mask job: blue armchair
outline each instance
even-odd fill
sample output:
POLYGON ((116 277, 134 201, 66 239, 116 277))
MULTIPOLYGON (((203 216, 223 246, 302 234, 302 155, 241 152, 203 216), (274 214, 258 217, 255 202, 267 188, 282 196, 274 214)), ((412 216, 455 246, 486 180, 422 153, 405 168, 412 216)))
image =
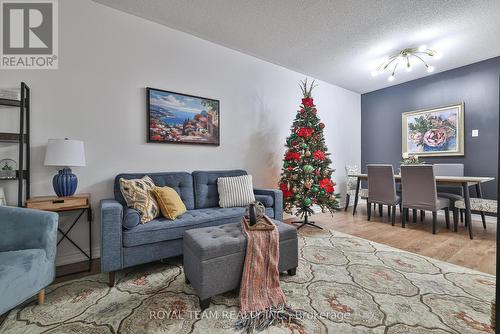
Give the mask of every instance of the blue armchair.
POLYGON ((56 213, 14 207, 0 206, 0 314, 4 313, 38 293, 38 303, 44 303, 44 289, 53 281, 55 274, 55 263, 58 217, 56 213))

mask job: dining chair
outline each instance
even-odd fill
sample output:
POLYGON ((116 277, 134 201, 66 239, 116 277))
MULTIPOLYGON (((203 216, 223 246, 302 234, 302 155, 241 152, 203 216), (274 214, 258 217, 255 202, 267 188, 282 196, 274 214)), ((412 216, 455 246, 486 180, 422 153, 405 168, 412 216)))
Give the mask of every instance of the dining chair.
MULTIPOLYGON (((458 220, 458 212, 456 213, 454 209, 456 201, 463 199, 463 190, 461 186, 441 186, 443 185, 437 187, 438 197, 447 198, 450 200, 450 209, 453 213, 454 222, 458 220)), ((460 163, 439 163, 434 165, 434 175, 439 176, 464 176, 464 164, 460 163)), ((463 212, 459 211, 462 223, 464 221, 463 216, 463 212)))
POLYGON ((403 215, 402 216, 402 227, 405 228, 405 223, 409 214, 408 209, 431 211, 433 219, 432 226, 432 233, 436 234, 437 211, 443 209, 445 212, 446 225, 449 229, 449 199, 437 196, 437 191, 433 165, 401 165, 402 198, 403 215))
MULTIPOLYGON (((358 178, 354 177, 347 177, 346 188, 345 211, 348 209, 350 202, 351 197, 355 197, 358 178)), ((360 171, 359 167, 355 165, 350 166, 346 165, 345 168, 346 175, 359 173, 360 171)), ((365 200, 368 196, 368 190, 365 188, 360 188, 358 196, 365 200)), ((357 206, 356 200, 353 209, 353 214, 355 214, 357 206)))
POLYGON ((379 209, 384 207, 382 206, 387 204, 390 213, 392 210, 392 225, 395 226, 396 207, 400 202, 400 196, 397 195, 393 167, 392 165, 374 164, 367 165, 368 179, 368 196, 367 203, 368 221, 371 217, 371 204, 379 204, 379 209))

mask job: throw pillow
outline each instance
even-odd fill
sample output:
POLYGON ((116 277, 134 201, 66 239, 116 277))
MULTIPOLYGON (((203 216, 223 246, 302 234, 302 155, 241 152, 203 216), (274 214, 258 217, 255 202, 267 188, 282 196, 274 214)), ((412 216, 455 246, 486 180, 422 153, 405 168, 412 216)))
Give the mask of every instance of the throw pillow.
POLYGON ((145 176, 140 179, 133 179, 129 180, 122 178, 120 180, 120 189, 128 207, 135 209, 139 212, 141 224, 149 222, 159 215, 159 210, 157 202, 151 193, 151 189, 155 186, 153 181, 149 176, 145 176))
POLYGON ((172 188, 166 186, 164 187, 153 187, 152 191, 159 205, 162 215, 166 218, 172 220, 176 219, 179 216, 186 212, 186 207, 182 200, 176 191, 172 188))
POLYGON ((255 196, 253 192, 252 177, 251 175, 241 175, 243 176, 231 177, 221 177, 217 179, 217 183, 219 196, 219 206, 224 208, 233 207, 238 207, 245 206, 255 201, 255 196))

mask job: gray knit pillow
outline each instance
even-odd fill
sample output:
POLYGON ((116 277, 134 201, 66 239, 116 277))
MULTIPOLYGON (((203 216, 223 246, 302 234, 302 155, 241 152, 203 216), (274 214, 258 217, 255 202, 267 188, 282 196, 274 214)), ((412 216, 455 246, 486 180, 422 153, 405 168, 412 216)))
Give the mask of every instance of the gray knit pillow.
POLYGON ((231 177, 218 177, 217 182, 219 197, 219 206, 224 208, 233 207, 240 207, 245 206, 255 201, 255 197, 253 192, 252 177, 251 175, 241 175, 243 176, 231 177))

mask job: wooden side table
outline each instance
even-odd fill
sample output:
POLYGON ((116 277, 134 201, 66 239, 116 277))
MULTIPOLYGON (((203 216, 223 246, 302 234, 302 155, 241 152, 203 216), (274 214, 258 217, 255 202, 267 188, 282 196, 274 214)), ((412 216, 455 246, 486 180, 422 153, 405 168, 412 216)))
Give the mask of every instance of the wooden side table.
POLYGON ((47 211, 55 212, 59 213, 60 212, 79 211, 79 214, 67 230, 63 232, 58 226, 58 230, 62 237, 58 240, 57 245, 58 245, 65 239, 66 239, 83 254, 88 258, 88 268, 89 269, 57 276, 60 277, 79 273, 88 271, 89 273, 91 271, 92 251, 92 211, 91 207, 90 194, 78 194, 73 196, 65 197, 49 196, 33 197, 27 200, 26 205, 27 208, 37 209, 47 211), (74 241, 68 235, 72 229, 78 222, 85 212, 87 215, 89 236, 89 252, 87 253, 74 241))

